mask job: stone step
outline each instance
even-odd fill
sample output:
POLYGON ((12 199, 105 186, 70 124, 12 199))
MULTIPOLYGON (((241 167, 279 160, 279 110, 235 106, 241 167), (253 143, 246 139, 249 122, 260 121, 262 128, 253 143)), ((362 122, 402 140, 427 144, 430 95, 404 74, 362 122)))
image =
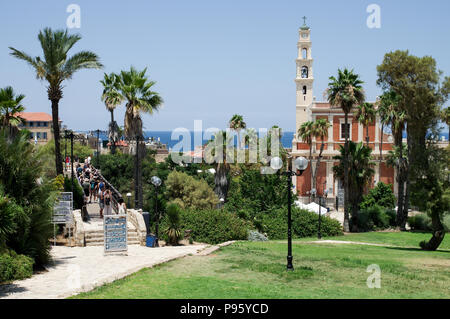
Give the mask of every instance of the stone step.
MULTIPOLYGON (((103 237, 99 237, 97 238, 92 238, 86 239, 86 243, 101 242, 105 241, 103 237)), ((136 236, 128 236, 128 241, 139 241, 139 238, 136 236)))
MULTIPOLYGON (((90 238, 94 238, 101 237, 103 238, 104 234, 103 232, 91 232, 89 233, 85 233, 85 237, 86 239, 90 238)), ((138 236, 137 232, 135 231, 128 231, 128 236, 138 236)))
MULTIPOLYGON (((105 244, 102 242, 90 242, 88 243, 87 241, 86 246, 102 246, 105 244)), ((128 241, 128 245, 140 245, 140 242, 138 241, 128 241)))

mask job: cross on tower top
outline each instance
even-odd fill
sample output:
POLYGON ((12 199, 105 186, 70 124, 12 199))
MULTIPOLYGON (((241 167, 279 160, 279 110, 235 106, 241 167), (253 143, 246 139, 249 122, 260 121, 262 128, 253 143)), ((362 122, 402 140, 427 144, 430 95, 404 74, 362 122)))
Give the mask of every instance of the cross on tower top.
POLYGON ((304 23, 302 27, 300 28, 303 30, 309 30, 309 28, 306 24, 307 17, 305 15, 302 19, 304 20, 304 23))
POLYGON ((304 25, 306 25, 306 21, 307 17, 305 15, 303 18, 304 21, 304 25))

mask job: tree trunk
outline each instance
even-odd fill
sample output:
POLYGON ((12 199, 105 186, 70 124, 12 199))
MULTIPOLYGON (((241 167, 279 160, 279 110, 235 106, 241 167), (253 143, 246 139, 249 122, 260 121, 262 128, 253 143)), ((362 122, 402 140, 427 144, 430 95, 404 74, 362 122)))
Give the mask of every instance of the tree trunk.
POLYGON ((313 184, 313 188, 317 190, 317 194, 318 192, 318 191, 316 187, 317 183, 317 178, 318 170, 320 166, 323 152, 324 148, 324 144, 323 137, 322 138, 322 142, 319 154, 317 161, 315 170, 314 175, 313 184))
POLYGON ((370 138, 369 135, 369 125, 367 125, 366 128, 366 139, 367 147, 369 147, 370 138))
POLYGON ((115 154, 116 152, 116 142, 114 136, 115 138, 115 127, 114 114, 114 110, 110 110, 111 116, 111 130, 113 131, 109 133, 112 135, 111 146, 111 154, 115 154))
POLYGON ((59 100, 57 99, 53 99, 55 100, 51 100, 52 108, 52 113, 53 131, 54 135, 55 151, 55 158, 56 174, 59 175, 63 175, 63 165, 61 156, 60 145, 60 137, 59 116, 59 100))
POLYGON ((350 133, 348 129, 348 113, 345 113, 345 142, 344 171, 344 229, 345 233, 350 231, 349 222, 349 212, 348 207, 349 192, 348 185, 349 187, 348 170, 348 143, 349 133, 350 133))
MULTIPOLYGON (((312 158, 312 149, 313 145, 311 140, 310 151, 310 153, 309 157, 310 161, 310 167, 311 175, 312 189, 315 189, 315 178, 312 163, 313 163, 312 158)), ((315 195, 310 192, 310 197, 311 197, 310 201, 315 201, 315 195)))
POLYGON ((382 151, 383 153, 383 137, 384 125, 382 122, 381 128, 381 132, 380 136, 381 134, 380 145, 380 153, 379 170, 379 176, 381 176, 381 166, 383 158, 382 151))
POLYGON ((428 242, 421 242, 420 245, 423 250, 431 251, 435 251, 439 246, 443 240, 445 235, 445 230, 442 224, 439 211, 435 210, 432 210, 431 219, 432 217, 432 226, 433 230, 432 237, 428 242))
POLYGON ((397 177, 396 177, 398 185, 397 191, 398 195, 397 202, 396 222, 398 227, 402 228, 403 217, 404 213, 403 209, 404 205, 404 191, 405 175, 404 170, 405 166, 403 163, 403 148, 402 133, 396 132, 395 143, 399 150, 399 164, 397 167, 397 177))
POLYGON ((219 163, 216 168, 215 181, 215 192, 219 199, 224 199, 223 203, 225 203, 227 198, 228 188, 229 185, 227 175, 228 171, 226 167, 226 164, 222 163, 219 163))

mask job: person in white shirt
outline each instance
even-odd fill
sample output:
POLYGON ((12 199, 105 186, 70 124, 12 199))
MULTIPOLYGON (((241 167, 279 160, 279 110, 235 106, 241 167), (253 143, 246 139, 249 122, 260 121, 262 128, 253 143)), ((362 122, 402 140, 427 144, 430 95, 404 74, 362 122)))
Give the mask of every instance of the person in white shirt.
POLYGON ((119 198, 119 202, 118 200, 119 206, 119 215, 123 215, 127 214, 127 208, 125 203, 123 199, 124 198, 119 198))

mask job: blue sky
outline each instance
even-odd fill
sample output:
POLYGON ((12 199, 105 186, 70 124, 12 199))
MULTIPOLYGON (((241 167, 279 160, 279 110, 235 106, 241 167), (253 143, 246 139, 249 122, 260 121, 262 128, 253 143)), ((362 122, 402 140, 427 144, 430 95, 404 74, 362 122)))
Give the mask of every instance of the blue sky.
MULTIPOLYGON (((144 116, 145 130, 171 130, 177 127, 193 129, 194 119, 203 120, 203 127, 224 127, 233 114, 238 113, 243 115, 249 127, 262 128, 277 124, 287 131, 295 129, 295 60, 297 52, 298 29, 306 14, 312 33, 315 83, 314 94, 321 101, 330 76, 336 74, 339 67, 354 68, 364 81, 368 100, 374 100, 381 90, 376 86, 376 67, 382 60, 385 53, 397 49, 409 49, 413 55, 433 55, 443 73, 450 76, 450 18, 450 2, 446 0, 414 1, 410 0, 334 0, 298 1, 230 0, 225 1, 205 0, 131 0, 127 1, 83 0, 48 0, 32 1, 1 1, 0 10, 0 88, 11 84, 17 92, 27 95, 24 101, 28 111, 51 112, 44 82, 37 81, 32 71, 25 63, 10 57, 8 47, 12 46, 33 55, 42 55, 36 36, 43 27, 66 28, 67 5, 74 3, 81 6, 81 28, 69 31, 82 34, 82 39, 72 51, 89 50, 96 52, 105 66, 105 70, 87 70, 79 72, 71 81, 65 83, 64 96, 60 103, 60 116, 66 125, 75 130, 106 129, 110 117, 100 99, 102 88, 99 82, 105 72, 116 72, 134 65, 137 69, 147 67, 151 79, 157 81, 155 88, 165 100, 164 108, 152 116, 144 116), (369 29, 366 24, 367 15, 366 8, 371 2, 381 6, 381 29, 369 29)), ((124 106, 115 111, 119 125, 123 125, 124 106)))

